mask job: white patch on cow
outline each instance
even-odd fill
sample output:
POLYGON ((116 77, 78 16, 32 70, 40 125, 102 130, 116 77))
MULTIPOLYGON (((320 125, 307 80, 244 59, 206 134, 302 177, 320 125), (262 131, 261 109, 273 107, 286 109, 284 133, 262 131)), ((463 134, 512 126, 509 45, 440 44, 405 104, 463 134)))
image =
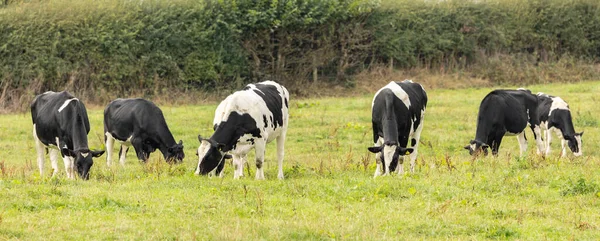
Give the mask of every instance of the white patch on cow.
POLYGON ((259 140, 260 142, 260 138, 252 136, 252 134, 243 134, 237 141, 235 150, 232 151, 232 153, 241 155, 244 153, 248 153, 251 149, 255 147, 255 145, 259 140), (250 139, 254 139, 254 143, 251 142, 250 139))
POLYGON ((88 153, 80 153, 82 157, 83 156, 85 158, 90 154, 88 153))
POLYGON ((470 148, 472 151, 476 151, 477 145, 476 147, 476 143, 472 143, 474 144, 470 144, 470 148))
POLYGON ((565 110, 569 110, 568 104, 561 98, 559 97, 552 97, 552 104, 549 113, 550 116, 554 110, 559 109, 565 110))
MULTIPOLYGON (((390 89, 395 95, 395 96, 403 102, 408 109, 411 105, 410 100, 408 94, 395 82, 393 81, 376 92, 375 97, 384 89, 390 89)), ((373 98, 372 106, 373 108, 374 104, 376 98, 373 98)))
POLYGON ((383 174, 384 176, 390 174, 390 168, 389 168, 395 152, 397 148, 397 145, 384 145, 383 151, 384 159, 384 169, 383 174))
POLYGON ((198 175, 200 174, 200 165, 203 159, 206 155, 210 149, 211 146, 209 142, 205 140, 202 140, 200 145, 197 150, 198 156, 199 161, 196 169, 195 174, 198 175))
POLYGON ((542 130, 543 131, 548 130, 548 121, 541 121, 540 123, 540 127, 542 130))
POLYGON ((61 106, 58 110, 58 112, 60 112, 65 108, 66 108, 71 101, 78 101, 78 99, 76 98, 73 98, 66 100, 61 106))

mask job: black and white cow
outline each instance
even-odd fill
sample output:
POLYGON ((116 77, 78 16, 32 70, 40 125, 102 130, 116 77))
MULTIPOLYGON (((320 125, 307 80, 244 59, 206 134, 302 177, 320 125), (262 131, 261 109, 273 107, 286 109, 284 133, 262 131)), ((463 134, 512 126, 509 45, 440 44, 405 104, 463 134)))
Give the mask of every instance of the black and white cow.
POLYGON ((545 138, 544 142, 545 146, 545 154, 549 155, 551 151, 550 147, 551 139, 551 132, 554 131, 561 141, 561 145, 562 149, 561 154, 562 157, 566 156, 566 150, 565 146, 568 145, 574 156, 582 156, 582 138, 583 132, 579 133, 576 133, 573 125, 571 112, 567 103, 562 98, 541 93, 536 94, 539 102, 538 109, 539 119, 541 123, 540 128, 545 133, 545 138))
POLYGON ((104 151, 91 151, 88 146, 87 134, 91 131, 86 109, 83 103, 66 91, 60 92, 53 92, 49 91, 35 97, 31 105, 31 110, 33 125, 33 136, 35 140, 37 155, 37 159, 40 175, 43 175, 44 163, 44 150, 49 152, 51 163, 53 170, 53 177, 58 171, 58 157, 59 149, 64 161, 67 177, 73 179, 75 178, 74 172, 75 168, 80 178, 87 180, 89 178, 89 171, 93 163, 92 157, 98 157, 104 153, 104 151))
POLYGON ((399 163, 398 173, 404 173, 403 165, 404 155, 410 155, 411 161, 410 171, 414 172, 415 161, 417 157, 417 152, 420 137, 423 126, 424 115, 427 103, 427 96, 423 87, 419 83, 414 83, 410 80, 406 80, 402 82, 391 82, 379 90, 375 95, 372 104, 372 122, 374 146, 368 148, 369 151, 376 154, 377 166, 374 176, 386 175, 394 171, 394 170, 399 163))
POLYGON ((288 101, 289 97, 287 89, 278 83, 271 81, 266 81, 255 84, 249 84, 243 90, 237 91, 230 95, 217 106, 213 123, 214 133, 208 140, 198 135, 200 143, 198 150, 199 161, 195 173, 205 175, 213 172, 221 177, 225 158, 233 158, 234 174, 235 180, 243 175, 243 167, 247 153, 255 147, 256 170, 256 179, 264 179, 263 165, 266 144, 277 139, 278 179, 284 179, 283 169, 284 145, 288 125, 289 113, 288 101))
POLYGON ((115 139, 122 144, 119 153, 119 158, 121 165, 125 165, 125 159, 129 146, 133 146, 139 160, 146 162, 152 152, 159 148, 166 162, 181 162, 184 158, 184 148, 181 140, 177 144, 167 125, 162 112, 154 103, 144 99, 137 98, 135 99, 117 99, 108 104, 104 111, 104 128, 107 156, 107 165, 111 166, 112 158, 112 151, 115 139))
POLYGON ((492 155, 497 155, 503 136, 508 135, 517 135, 520 147, 520 155, 523 155, 527 149, 527 142, 524 130, 529 125, 533 132, 536 142, 538 148, 537 153, 542 155, 543 143, 541 136, 540 121, 538 117, 538 102, 537 97, 528 90, 524 89, 518 89, 516 90, 495 90, 489 93, 481 102, 478 115, 476 135, 474 140, 470 141, 469 145, 464 147, 472 155, 476 155, 482 151, 487 155, 487 149, 491 144, 492 155))

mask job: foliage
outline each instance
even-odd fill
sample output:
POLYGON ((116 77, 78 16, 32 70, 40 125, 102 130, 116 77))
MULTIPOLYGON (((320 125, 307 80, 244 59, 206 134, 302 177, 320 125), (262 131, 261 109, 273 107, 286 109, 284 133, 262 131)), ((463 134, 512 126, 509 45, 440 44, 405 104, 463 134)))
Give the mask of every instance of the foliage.
POLYGON ((600 57, 600 2, 593 0, 491 0, 487 1, 337 0, 226 1, 214 0, 195 1, 189 0, 168 1, 68 0, 33 1, 5 0, 0 8, 0 104, 30 100, 33 94, 47 90, 70 89, 94 99, 112 93, 123 95, 139 93, 155 95, 167 90, 218 89, 224 86, 238 86, 247 82, 268 79, 279 80, 293 89, 309 82, 329 80, 347 87, 354 86, 354 76, 367 69, 384 64, 400 69, 423 68, 450 71, 468 71, 477 77, 497 83, 541 83, 556 80, 570 80, 566 76, 574 75, 583 80, 598 76, 598 69, 588 67, 600 57), (571 71, 563 76, 555 72, 571 71))

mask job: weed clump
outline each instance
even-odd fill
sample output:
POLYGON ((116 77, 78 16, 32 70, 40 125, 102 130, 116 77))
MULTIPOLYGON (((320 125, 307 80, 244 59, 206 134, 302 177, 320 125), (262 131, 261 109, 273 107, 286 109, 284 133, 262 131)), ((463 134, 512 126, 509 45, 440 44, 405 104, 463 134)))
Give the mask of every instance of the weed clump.
POLYGON ((584 178, 580 178, 578 181, 574 182, 570 180, 564 185, 561 191, 561 195, 564 196, 568 196, 583 195, 591 193, 596 193, 600 192, 600 189, 597 184, 593 181, 589 182, 584 178))

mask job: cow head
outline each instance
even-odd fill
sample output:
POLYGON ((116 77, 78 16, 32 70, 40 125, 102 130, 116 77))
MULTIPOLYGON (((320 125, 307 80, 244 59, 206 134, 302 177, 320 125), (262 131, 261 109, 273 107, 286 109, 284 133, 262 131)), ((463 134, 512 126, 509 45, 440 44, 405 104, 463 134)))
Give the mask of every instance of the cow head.
POLYGON ((166 157, 166 161, 169 162, 174 162, 174 161, 179 163, 182 162, 185 156, 184 151, 183 152, 184 147, 181 139, 180 142, 172 146, 167 149, 166 157))
POLYGON ((390 170, 384 170, 384 172, 389 171, 393 171, 398 163, 399 156, 404 155, 409 155, 415 150, 412 148, 406 148, 398 146, 394 144, 385 144, 381 146, 368 147, 368 150, 373 153, 378 154, 378 153, 384 158, 381 158, 384 167, 385 163, 389 163, 390 170))
POLYGON ((202 138, 199 134, 198 139, 200 143, 201 143, 197 151, 198 159, 199 160, 195 174, 206 175, 216 169, 216 174, 220 173, 222 170, 226 159, 230 159, 231 155, 227 154, 223 151, 225 144, 215 142, 214 140, 202 138))
POLYGON ((574 135, 570 136, 564 136, 565 140, 567 140, 568 145, 571 151, 573 152, 574 156, 581 156, 582 154, 582 138, 583 132, 579 133, 575 133, 574 135))
POLYGON ((479 155, 483 150, 483 154, 486 156, 488 155, 488 151, 487 148, 489 148, 489 145, 477 140, 471 140, 469 145, 467 145, 463 148, 467 150, 468 150, 470 155, 474 156, 479 155))
POLYGON ((88 149, 71 150, 67 148, 63 148, 61 151, 63 156, 68 156, 74 158, 74 162, 76 170, 78 174, 82 179, 87 180, 89 179, 89 171, 93 163, 93 158, 101 156, 105 152, 104 150, 98 151, 92 151, 88 149))

